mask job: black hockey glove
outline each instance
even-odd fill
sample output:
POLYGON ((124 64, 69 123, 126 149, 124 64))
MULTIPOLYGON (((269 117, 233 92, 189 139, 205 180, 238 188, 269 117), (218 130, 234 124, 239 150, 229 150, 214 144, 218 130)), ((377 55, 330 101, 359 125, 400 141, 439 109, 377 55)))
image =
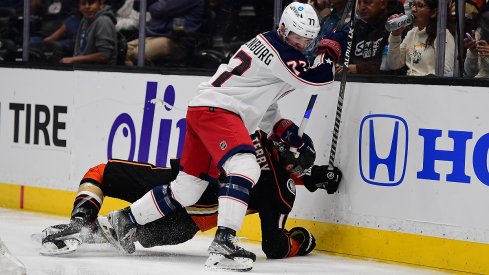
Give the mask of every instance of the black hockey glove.
POLYGON ((308 254, 315 248, 316 244, 315 239, 311 232, 306 229, 302 227, 294 227, 288 232, 290 233, 290 237, 299 243, 300 245, 297 255, 303 256, 308 254))
POLYGON ((314 192, 319 188, 326 190, 328 194, 332 194, 336 192, 341 181, 342 177, 342 172, 336 166, 331 168, 327 165, 319 166, 316 165, 312 167, 310 175, 306 175, 304 178, 304 185, 310 192, 314 192))

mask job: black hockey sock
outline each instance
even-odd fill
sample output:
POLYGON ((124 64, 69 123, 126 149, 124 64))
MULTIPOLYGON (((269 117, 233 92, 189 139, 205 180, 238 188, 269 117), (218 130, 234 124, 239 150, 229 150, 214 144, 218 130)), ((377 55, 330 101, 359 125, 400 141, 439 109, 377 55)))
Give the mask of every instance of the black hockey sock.
POLYGON ((82 218, 86 224, 90 223, 96 219, 100 210, 101 204, 101 199, 94 194, 90 192, 80 192, 75 199, 73 209, 71 215, 71 219, 78 217, 82 218))

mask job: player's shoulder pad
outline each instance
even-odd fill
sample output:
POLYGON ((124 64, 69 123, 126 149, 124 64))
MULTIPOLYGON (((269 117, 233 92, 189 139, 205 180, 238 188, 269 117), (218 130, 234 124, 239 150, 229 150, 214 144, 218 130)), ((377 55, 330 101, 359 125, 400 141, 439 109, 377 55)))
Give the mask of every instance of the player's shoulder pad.
POLYGON ((284 64, 292 60, 296 61, 301 60, 307 61, 304 55, 287 44, 281 39, 277 31, 269 31, 261 35, 266 41, 275 51, 278 55, 278 56, 284 64))

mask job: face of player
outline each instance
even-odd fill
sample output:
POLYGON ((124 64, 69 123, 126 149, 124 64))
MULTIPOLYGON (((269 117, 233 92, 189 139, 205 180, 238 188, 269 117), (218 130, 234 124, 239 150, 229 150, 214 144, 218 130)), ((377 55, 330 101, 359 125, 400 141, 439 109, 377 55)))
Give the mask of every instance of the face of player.
POLYGON ((300 175, 300 173, 295 173, 294 168, 295 168, 294 164, 289 164, 283 163, 280 159, 278 151, 276 147, 273 147, 272 154, 273 158, 279 163, 280 163, 287 173, 288 173, 292 176, 299 177, 300 175))
POLYGON ((98 11, 102 10, 102 5, 101 0, 80 0, 79 3, 79 8, 84 18, 89 19, 90 19, 94 18, 98 11))
POLYGON ((303 37, 299 35, 298 35, 291 31, 287 37, 285 37, 285 42, 291 46, 295 49, 301 52, 305 51, 308 46, 312 43, 313 39, 303 37))

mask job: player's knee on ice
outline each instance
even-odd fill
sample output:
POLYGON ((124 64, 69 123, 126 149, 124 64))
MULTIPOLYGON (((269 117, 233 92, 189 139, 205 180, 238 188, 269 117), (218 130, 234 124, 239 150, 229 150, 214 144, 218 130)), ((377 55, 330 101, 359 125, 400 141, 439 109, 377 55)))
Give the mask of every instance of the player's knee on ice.
POLYGON ((263 236, 262 245, 262 249, 266 256, 271 259, 281 259, 287 257, 291 248, 290 246, 289 239, 284 233, 278 233, 270 236, 269 237, 263 236))

